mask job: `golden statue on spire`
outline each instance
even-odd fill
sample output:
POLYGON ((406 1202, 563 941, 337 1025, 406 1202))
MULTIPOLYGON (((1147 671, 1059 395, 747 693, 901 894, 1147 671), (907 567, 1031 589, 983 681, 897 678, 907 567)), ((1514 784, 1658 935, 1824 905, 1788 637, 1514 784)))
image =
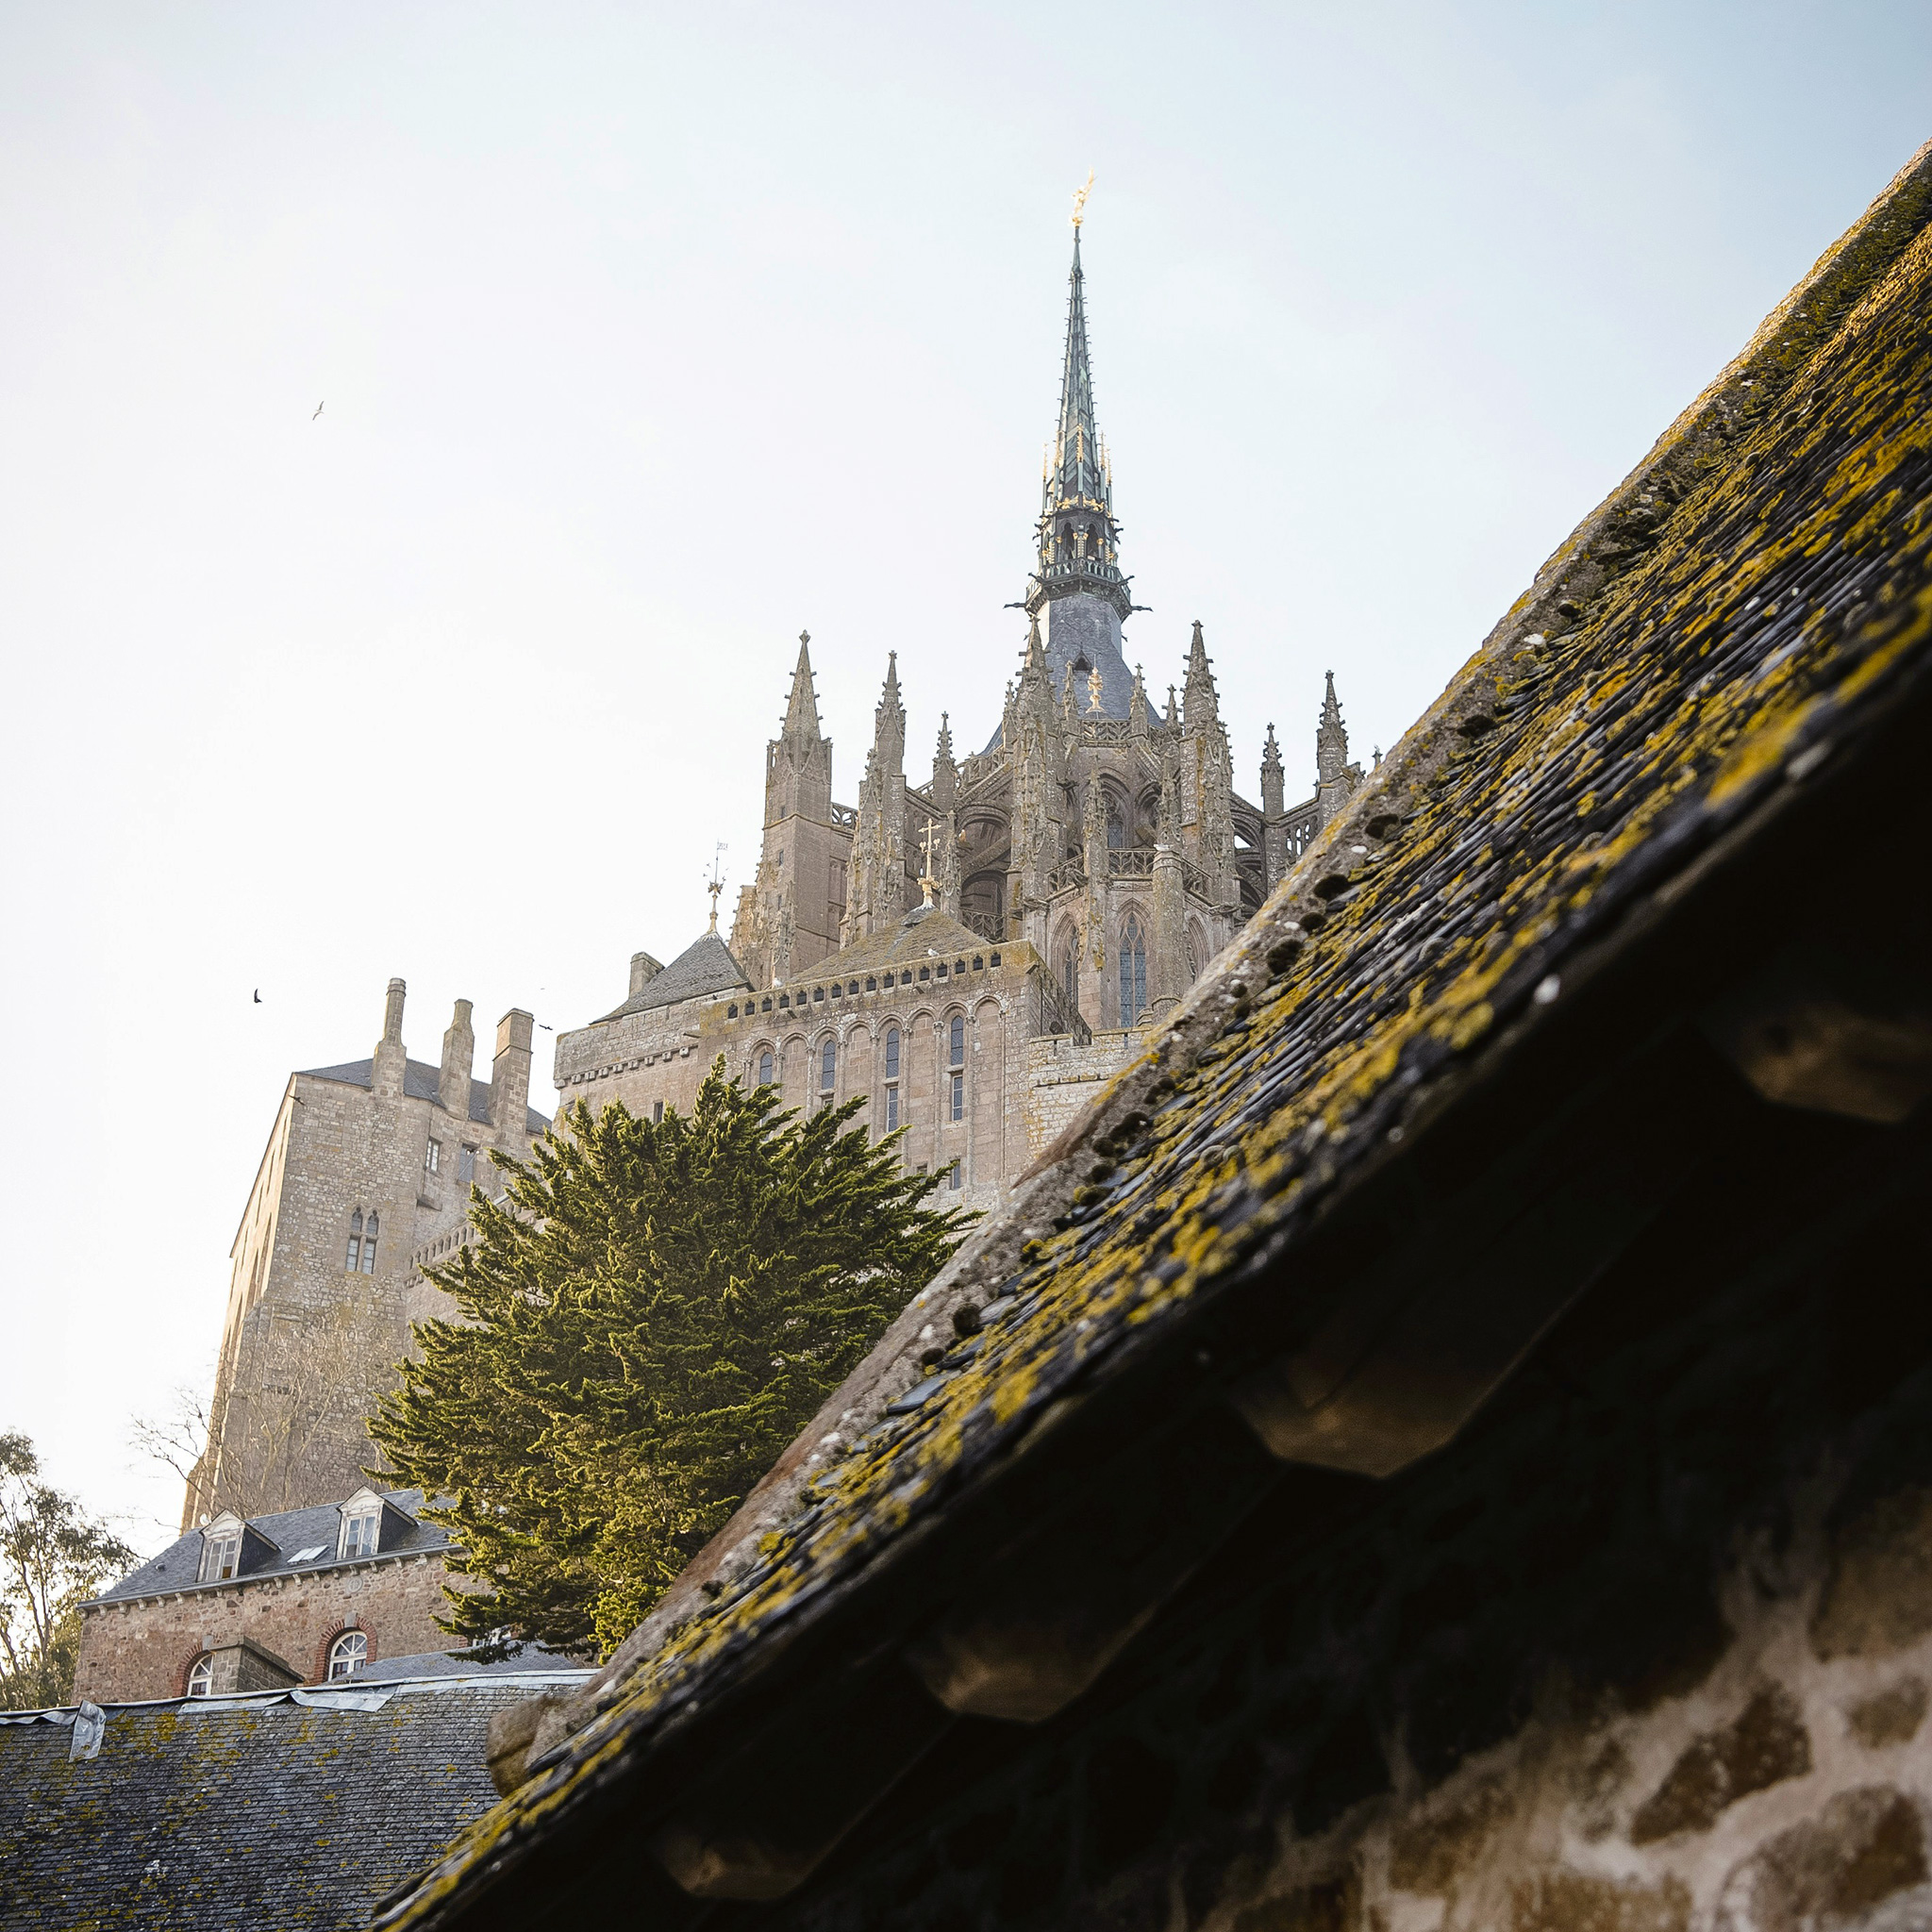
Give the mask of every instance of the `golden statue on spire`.
POLYGON ((1072 224, 1077 230, 1084 223, 1084 208, 1094 181, 1094 172, 1091 167, 1086 182, 1077 188, 1074 193, 1072 219, 1072 224))

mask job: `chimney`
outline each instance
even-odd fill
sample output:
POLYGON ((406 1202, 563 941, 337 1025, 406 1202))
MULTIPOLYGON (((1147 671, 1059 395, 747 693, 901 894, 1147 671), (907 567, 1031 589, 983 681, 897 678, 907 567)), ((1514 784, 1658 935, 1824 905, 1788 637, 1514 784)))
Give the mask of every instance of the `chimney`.
POLYGON ((455 1003, 453 1023, 444 1035, 439 1088, 441 1109, 462 1122, 469 1119, 475 1040, 472 1024, 472 1002, 458 998, 455 1003))
POLYGON ((520 1138, 526 1132, 526 1114, 532 1055, 533 1015, 522 1009, 510 1009, 499 1023, 491 1079, 491 1118, 500 1141, 512 1134, 520 1138))
POLYGON ((628 997, 635 998, 643 989, 650 979, 662 970, 661 963, 646 952, 640 951, 631 958, 628 997))
POLYGON ((399 976, 388 982, 383 1035, 375 1051, 371 1083, 375 1093, 399 1099, 403 1091, 407 1057, 402 1039, 402 1027, 407 983, 399 976))

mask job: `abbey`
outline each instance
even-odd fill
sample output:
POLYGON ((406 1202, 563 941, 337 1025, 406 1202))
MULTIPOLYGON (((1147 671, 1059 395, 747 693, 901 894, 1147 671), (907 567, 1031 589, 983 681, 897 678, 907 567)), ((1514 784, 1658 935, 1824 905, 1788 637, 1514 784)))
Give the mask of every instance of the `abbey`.
POLYGON ((1234 791, 1230 747, 1201 625, 1194 624, 1181 688, 1158 706, 1124 653, 1123 625, 1136 608, 1121 560, 1109 458, 1096 424, 1077 220, 1058 420, 1044 474, 1024 652, 985 749, 959 758, 943 720, 928 779, 909 781, 896 653, 890 658, 856 808, 833 801, 832 742, 821 731, 808 645, 802 636, 782 729, 766 753, 763 841, 755 879, 741 891, 728 945, 713 928, 668 967, 636 955, 626 1001, 598 1021, 558 1037, 555 1075, 564 1104, 623 1101, 636 1112, 687 1108, 719 1055, 733 1076, 779 1086, 788 1104, 817 1108, 862 1096, 874 1133, 906 1129, 905 1159, 938 1173, 973 1206, 991 1206, 1090 1097, 1137 1053, 1144 1025, 1176 1002, 1358 784, 1331 676, 1320 713, 1314 792, 1291 807, 1273 725, 1261 758, 1258 806, 1234 791))

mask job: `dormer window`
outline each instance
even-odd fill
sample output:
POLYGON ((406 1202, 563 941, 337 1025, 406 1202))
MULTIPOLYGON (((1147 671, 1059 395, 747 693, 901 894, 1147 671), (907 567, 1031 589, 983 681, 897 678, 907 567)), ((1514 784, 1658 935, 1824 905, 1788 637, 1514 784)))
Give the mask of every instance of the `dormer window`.
POLYGON ((203 1555, 197 1580, 204 1583, 230 1580, 239 1574, 244 1526, 239 1518, 225 1514, 208 1526, 203 1533, 203 1555))
POLYGON ((188 1697, 208 1697, 212 1693, 213 1659, 205 1653, 195 1662, 189 1673, 186 1690, 188 1697))
POLYGON ((344 1510, 340 1555, 344 1560, 375 1555, 379 1544, 381 1509, 379 1504, 344 1510))

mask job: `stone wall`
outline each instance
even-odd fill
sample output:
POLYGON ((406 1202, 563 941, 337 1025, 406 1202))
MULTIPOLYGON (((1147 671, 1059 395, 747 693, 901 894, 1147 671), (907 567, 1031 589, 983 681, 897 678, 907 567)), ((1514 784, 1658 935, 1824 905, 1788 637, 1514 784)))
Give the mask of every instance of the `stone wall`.
POLYGON ((1048 1036, 1028 1041, 1025 1055, 1026 1110, 1025 1126, 1029 1157, 1036 1157, 1055 1141, 1111 1078, 1139 1055, 1145 1030, 1139 1028, 1095 1030, 1089 1044, 1080 1044, 1069 1036, 1048 1036))
POLYGON ((184 1695, 189 1670, 202 1652, 249 1641, 291 1665, 307 1682, 325 1677, 327 1645, 345 1629, 358 1628, 367 1635, 369 1660, 446 1650, 452 1641, 434 1620, 448 1607, 442 1590, 449 1579, 441 1552, 423 1553, 196 1588, 161 1596, 95 1605, 85 1609, 73 1697, 102 1704, 167 1698, 184 1695))

